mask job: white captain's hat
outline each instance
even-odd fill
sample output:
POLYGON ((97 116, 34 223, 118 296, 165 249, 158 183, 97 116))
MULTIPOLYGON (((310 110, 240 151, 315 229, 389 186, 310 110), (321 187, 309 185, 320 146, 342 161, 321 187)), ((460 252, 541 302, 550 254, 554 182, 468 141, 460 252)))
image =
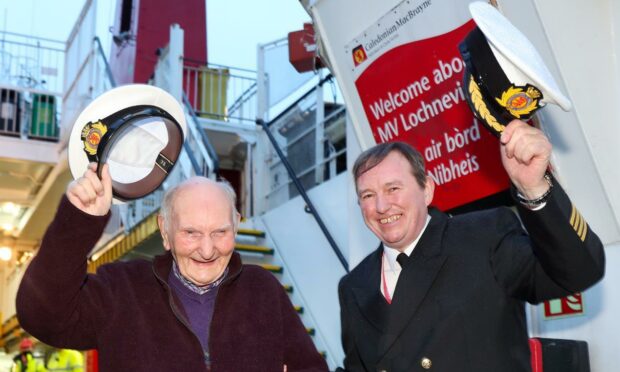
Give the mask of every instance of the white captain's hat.
POLYGON ((185 115, 183 109, 176 99, 164 90, 150 85, 132 84, 112 89, 93 100, 80 114, 74 124, 69 138, 68 151, 69 166, 74 179, 82 177, 91 161, 97 163, 99 178, 104 163, 108 164, 112 182, 113 196, 120 201, 136 199, 149 194, 161 185, 177 161, 183 144, 186 128, 185 115))
POLYGON ((505 126, 513 119, 527 120, 534 112, 548 103, 556 104, 566 111, 571 110, 571 102, 562 92, 537 51, 530 41, 499 12, 496 8, 485 2, 478 1, 468 5, 477 27, 469 33, 458 47, 466 65, 464 77, 465 96, 474 114, 493 132, 497 135, 501 134, 505 126))

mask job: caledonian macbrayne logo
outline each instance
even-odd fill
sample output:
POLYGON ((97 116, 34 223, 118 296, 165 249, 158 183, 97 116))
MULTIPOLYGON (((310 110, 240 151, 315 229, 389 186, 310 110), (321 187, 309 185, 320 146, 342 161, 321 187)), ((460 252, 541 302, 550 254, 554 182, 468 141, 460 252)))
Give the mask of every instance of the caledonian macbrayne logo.
POLYGON ((367 59, 367 56, 365 51, 362 45, 359 45, 352 50, 352 54, 354 62, 355 67, 362 63, 363 62, 367 59))

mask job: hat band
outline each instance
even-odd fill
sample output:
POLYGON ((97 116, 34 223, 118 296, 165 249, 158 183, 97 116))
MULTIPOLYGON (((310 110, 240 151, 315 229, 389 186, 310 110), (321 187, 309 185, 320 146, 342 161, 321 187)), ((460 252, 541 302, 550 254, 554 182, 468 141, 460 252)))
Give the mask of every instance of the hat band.
MULTIPOLYGON (((100 165, 104 163, 107 159, 109 150, 112 147, 107 144, 113 144, 116 139, 121 132, 121 128, 126 126, 138 119, 149 117, 160 117, 166 128, 168 136, 168 141, 166 145, 159 153, 152 169, 147 176, 136 182, 130 183, 123 183, 113 180, 113 186, 114 196, 120 199, 129 200, 139 198, 152 192, 160 186, 167 177, 175 163, 181 150, 183 141, 182 129, 178 123, 172 116, 162 109, 152 106, 133 106, 131 110, 139 110, 128 115, 123 115, 122 111, 118 113, 122 116, 115 122, 112 125, 109 132, 102 139, 100 149, 102 148, 99 158, 100 165)), ((103 169, 99 165, 98 170, 103 169)))
POLYGON ((110 150, 115 142, 122 137, 123 129, 140 119, 157 117, 161 118, 166 128, 168 136, 168 141, 165 147, 159 152, 152 170, 143 178, 138 181, 130 183, 123 183, 112 180, 113 195, 117 198, 123 200, 130 200, 142 197, 154 191, 165 179, 173 167, 181 150, 183 142, 183 136, 181 127, 174 117, 158 107, 146 105, 127 107, 97 122, 86 124, 82 132, 82 139, 84 143, 84 150, 89 160, 98 164, 97 173, 100 179, 103 165, 107 160, 110 150))

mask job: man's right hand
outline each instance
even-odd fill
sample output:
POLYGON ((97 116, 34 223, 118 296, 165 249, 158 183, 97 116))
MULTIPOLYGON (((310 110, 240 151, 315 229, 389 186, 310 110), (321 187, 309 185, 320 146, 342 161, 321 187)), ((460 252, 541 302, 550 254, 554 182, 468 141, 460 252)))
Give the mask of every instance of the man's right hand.
POLYGON ((106 215, 110 209, 112 202, 112 183, 107 163, 103 165, 102 176, 101 181, 96 174, 97 167, 97 163, 90 163, 86 171, 82 177, 71 182, 68 187, 66 193, 68 199, 75 207, 91 215, 100 216, 106 215))

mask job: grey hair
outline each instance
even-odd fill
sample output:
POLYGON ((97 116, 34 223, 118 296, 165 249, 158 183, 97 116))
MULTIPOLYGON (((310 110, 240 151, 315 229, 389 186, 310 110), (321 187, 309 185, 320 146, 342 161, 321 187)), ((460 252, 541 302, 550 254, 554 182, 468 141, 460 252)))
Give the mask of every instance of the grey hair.
MULTIPOLYGON (((159 213, 167 229, 170 227, 169 223, 174 212, 174 201, 179 191, 187 182, 181 182, 166 191, 163 197, 159 213)), ((222 190, 223 190, 229 202, 231 209, 231 218, 235 235, 238 230, 239 220, 237 217, 239 214, 236 207, 236 202, 237 198, 236 193, 228 181, 224 179, 221 179, 214 181, 204 177, 196 177, 199 179, 207 180, 211 181, 222 190)))

